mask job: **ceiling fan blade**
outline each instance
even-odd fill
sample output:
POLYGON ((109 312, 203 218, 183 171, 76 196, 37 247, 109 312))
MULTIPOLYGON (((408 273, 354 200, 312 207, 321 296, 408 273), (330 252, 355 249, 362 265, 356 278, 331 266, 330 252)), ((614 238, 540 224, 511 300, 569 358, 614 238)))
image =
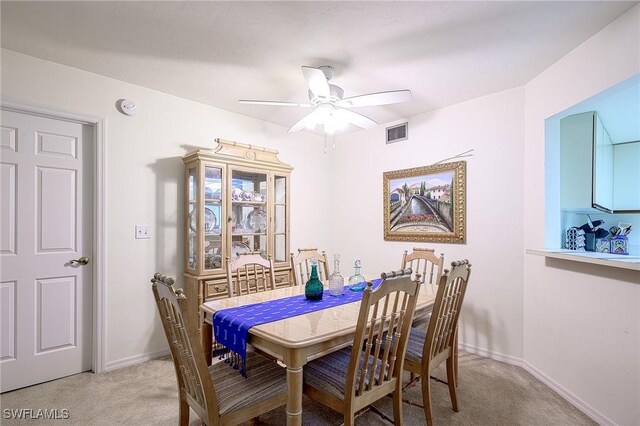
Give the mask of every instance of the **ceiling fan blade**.
POLYGON ((316 109, 304 117, 293 125, 287 132, 297 132, 306 129, 313 130, 316 126, 318 124, 323 121, 327 114, 323 108, 316 108, 316 109))
POLYGON ((343 99, 339 101, 336 105, 344 108, 357 107, 377 106, 405 102, 412 99, 412 95, 410 90, 397 90, 395 91, 391 91, 367 94, 343 99))
POLYGON ((305 108, 307 107, 311 107, 314 105, 307 103, 297 103, 293 102, 275 101, 250 100, 239 100, 240 103, 247 104, 265 105, 274 106, 286 106, 301 107, 305 108))
POLYGON ((304 66, 302 66, 303 74, 307 82, 309 88, 314 96, 321 98, 330 99, 330 90, 328 82, 326 77, 324 73, 321 69, 304 66))
POLYGON ((365 128, 366 129, 371 128, 377 125, 377 122, 361 114, 351 111, 344 109, 336 108, 331 115, 337 119, 346 122, 350 123, 361 128, 365 128))

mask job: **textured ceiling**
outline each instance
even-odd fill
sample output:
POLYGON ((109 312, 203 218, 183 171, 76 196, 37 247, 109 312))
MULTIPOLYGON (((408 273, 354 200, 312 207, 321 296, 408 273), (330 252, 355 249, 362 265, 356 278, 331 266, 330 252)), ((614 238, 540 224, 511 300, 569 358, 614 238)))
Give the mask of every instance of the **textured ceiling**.
POLYGON ((288 127, 310 110, 295 108, 238 104, 237 99, 257 99, 307 102, 307 89, 299 66, 331 65, 337 70, 332 82, 342 87, 346 97, 365 93, 401 89, 412 89, 414 100, 405 104, 357 109, 380 123, 393 122, 410 116, 524 84, 633 6, 638 2, 595 1, 541 2, 339 2, 17 2, 1 1, 1 42, 5 48, 162 91, 288 127))

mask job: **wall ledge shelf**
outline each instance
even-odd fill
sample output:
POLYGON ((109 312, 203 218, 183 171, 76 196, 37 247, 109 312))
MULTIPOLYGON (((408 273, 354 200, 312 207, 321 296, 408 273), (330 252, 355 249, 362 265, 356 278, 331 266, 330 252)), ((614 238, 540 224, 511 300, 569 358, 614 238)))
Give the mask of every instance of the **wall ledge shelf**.
POLYGON ((577 252, 572 250, 562 249, 526 249, 526 254, 537 255, 552 258, 580 262, 600 265, 612 267, 640 271, 640 256, 634 255, 618 255, 606 253, 586 252, 577 252))

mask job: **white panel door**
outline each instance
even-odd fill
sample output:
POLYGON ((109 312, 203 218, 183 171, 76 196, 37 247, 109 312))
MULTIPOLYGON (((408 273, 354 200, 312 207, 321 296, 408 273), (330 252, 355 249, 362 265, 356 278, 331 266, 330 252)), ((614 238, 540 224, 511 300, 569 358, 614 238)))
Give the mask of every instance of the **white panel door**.
POLYGON ((6 111, 1 111, 0 170, 0 353, 1 393, 85 371, 92 369, 92 174, 92 127, 82 124, 6 111), (89 265, 74 261, 87 256, 89 265))

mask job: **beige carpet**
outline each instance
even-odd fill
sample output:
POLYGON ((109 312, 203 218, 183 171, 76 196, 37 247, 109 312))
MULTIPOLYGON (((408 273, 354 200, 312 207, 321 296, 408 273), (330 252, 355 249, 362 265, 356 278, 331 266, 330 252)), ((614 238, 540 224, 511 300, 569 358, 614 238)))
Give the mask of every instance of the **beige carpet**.
MULTIPOLYGON (((177 389, 172 361, 168 357, 98 375, 85 373, 2 394, 0 400, 2 410, 1 425, 176 425, 178 421, 177 389), (65 420, 14 420, 5 418, 5 409, 68 409, 69 418, 65 420)), ((593 421, 523 369, 470 354, 461 351, 460 359, 459 401, 462 409, 458 413, 452 412, 447 386, 432 381, 434 420, 437 425, 595 425, 593 421)), ((305 425, 340 425, 343 417, 333 411, 305 398, 303 421, 305 425)), ((422 408, 403 404, 405 425, 423 425, 425 421, 422 408)), ((284 406, 260 417, 260 425, 284 425, 286 421, 284 406)), ((388 425, 386 421, 369 411, 357 419, 355 423, 363 425, 388 425)), ((386 414, 392 416, 391 398, 385 398, 374 405, 386 414)), ((413 386, 404 396, 417 402, 421 401, 420 386, 413 386)), ((200 425, 197 416, 192 412, 190 425, 200 425)), ((435 376, 445 378, 444 370, 437 370, 435 376)))

